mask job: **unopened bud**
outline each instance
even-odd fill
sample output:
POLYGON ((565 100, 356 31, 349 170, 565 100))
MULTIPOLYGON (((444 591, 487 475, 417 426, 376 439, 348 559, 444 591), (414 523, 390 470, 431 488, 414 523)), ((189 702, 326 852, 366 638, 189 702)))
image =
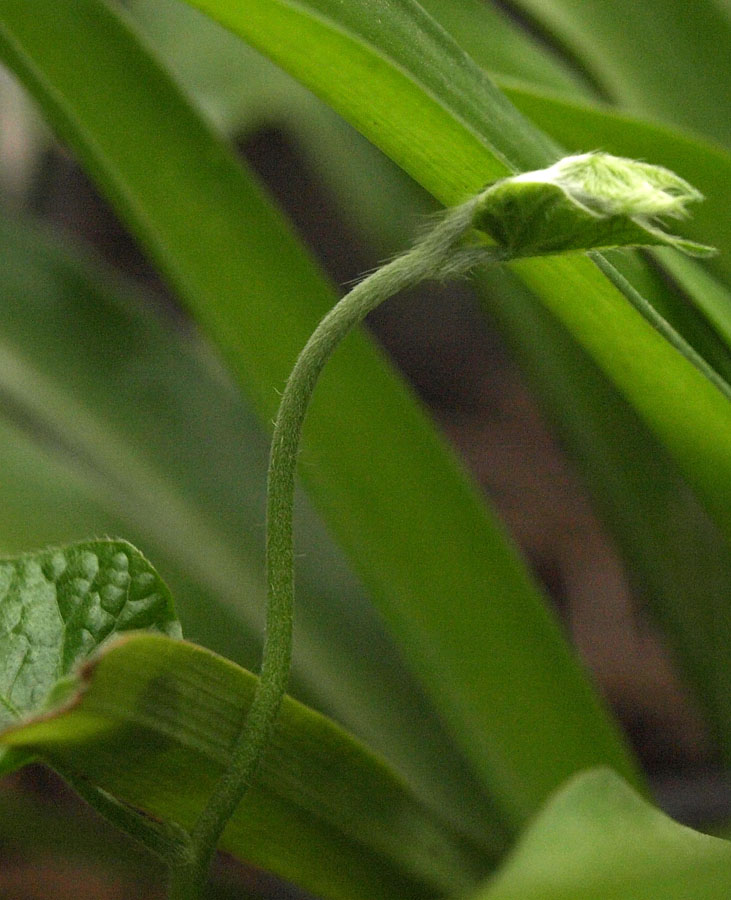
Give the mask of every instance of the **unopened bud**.
POLYGON ((711 248, 665 232, 659 226, 663 217, 683 218, 688 204, 703 199, 699 191, 668 169, 604 153, 597 152, 567 157, 547 168, 502 179, 487 187, 481 195, 475 210, 474 226, 487 232, 514 257, 622 247, 662 245, 674 247, 690 255, 707 256, 716 252, 711 248))

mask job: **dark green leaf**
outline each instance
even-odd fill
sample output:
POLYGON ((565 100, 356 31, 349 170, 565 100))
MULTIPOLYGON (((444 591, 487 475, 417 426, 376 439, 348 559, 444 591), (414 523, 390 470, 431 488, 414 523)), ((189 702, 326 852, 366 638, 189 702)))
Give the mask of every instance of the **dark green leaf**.
POLYGON ((525 13, 573 62, 601 88, 605 97, 629 111, 655 117, 695 130, 729 146, 731 142, 731 123, 727 114, 728 104, 727 82, 731 64, 731 19, 713 0, 695 0, 690 6, 686 0, 647 0, 641 3, 626 0, 510 0, 509 5, 525 13))
POLYGON ((704 316, 725 344, 727 348, 731 348, 731 292, 722 284, 697 265, 676 255, 659 252, 658 256, 663 267, 681 290, 686 291, 696 307, 704 316))

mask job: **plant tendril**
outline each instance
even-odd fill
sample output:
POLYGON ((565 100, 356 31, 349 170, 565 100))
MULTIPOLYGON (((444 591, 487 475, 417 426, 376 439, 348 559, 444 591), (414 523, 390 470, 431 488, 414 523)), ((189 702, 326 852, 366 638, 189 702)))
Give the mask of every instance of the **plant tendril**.
POLYGON ((363 279, 325 315, 298 357, 282 395, 273 433, 268 473, 266 561, 268 591, 264 647, 258 686, 228 766, 191 833, 193 858, 172 871, 170 900, 195 900, 201 893, 221 833, 251 784, 269 742, 287 685, 291 661, 294 599, 293 511, 296 467, 302 427, 313 391, 325 364, 344 337, 376 307, 395 294, 428 279, 452 278, 464 274, 480 263, 504 261, 505 253, 501 247, 463 244, 463 238, 471 229, 476 198, 451 210, 409 250, 363 279))
MULTIPOLYGON (((268 475, 267 516, 267 601, 266 626, 261 671, 254 698, 232 752, 232 759, 191 833, 191 855, 172 867, 170 900, 196 900, 202 891, 220 835, 249 787, 265 754, 287 686, 291 661, 294 599, 293 510, 297 458, 304 418, 321 371, 337 346, 365 316, 394 294, 428 279, 444 279, 463 275, 480 263, 499 263, 522 257, 623 246, 669 245, 692 255, 710 255, 712 249, 660 231, 649 219, 664 214, 681 216, 686 204, 702 198, 696 190, 667 169, 598 153, 567 157, 547 169, 502 179, 448 212, 407 251, 359 282, 321 321, 297 359, 282 396, 274 428, 268 475), (473 241, 464 240, 474 227, 488 232, 498 243, 492 246, 481 243, 475 232, 473 241)), ((619 275, 598 257, 599 265, 644 316, 728 397, 730 389, 645 300, 618 281, 619 275)))

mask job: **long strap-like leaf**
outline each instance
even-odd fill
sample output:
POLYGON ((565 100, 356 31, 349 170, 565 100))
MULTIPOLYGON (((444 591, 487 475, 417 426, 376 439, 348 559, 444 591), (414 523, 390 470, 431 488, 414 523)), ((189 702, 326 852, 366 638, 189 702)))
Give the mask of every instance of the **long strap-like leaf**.
MULTIPOLYGON (((305 437, 304 472, 323 511, 363 577, 416 672, 486 787, 499 799, 506 821, 519 823, 565 775, 594 762, 607 762, 636 779, 633 764, 518 558, 465 475, 411 397, 379 356, 362 338, 354 338, 334 362, 320 386, 305 437)), ((290 363, 332 298, 307 257, 293 251, 291 234, 159 68, 109 8, 96 0, 80 0, 72 8, 46 0, 36 3, 31 17, 24 2, 4 0, 0 3, 0 53, 36 95, 54 123, 113 200, 218 345, 265 418, 271 415, 290 363), (286 246, 292 261, 285 271, 270 247, 286 246)), ((246 13, 275 35, 277 22, 248 4, 246 13)), ((311 60, 316 59, 306 33, 292 34, 311 60)), ((460 121, 452 121, 456 139, 465 131, 460 121)), ((467 141, 475 150, 483 144, 471 135, 467 141)), ((490 160, 478 155, 478 169, 490 160)))
MULTIPOLYGON (((481 185, 509 167, 523 169, 544 165, 558 151, 504 99, 485 75, 412 0, 391 4, 387 0, 341 5, 332 0, 253 0, 244 8, 230 0, 196 0, 192 5, 201 8, 278 61, 330 103, 443 202, 453 204, 479 189, 481 185), (352 76, 345 81, 336 75, 345 68, 352 76)), ((516 272, 604 370, 675 458, 722 529, 731 538, 731 410, 727 401, 688 366, 635 312, 587 258, 526 261, 514 266, 516 272)))

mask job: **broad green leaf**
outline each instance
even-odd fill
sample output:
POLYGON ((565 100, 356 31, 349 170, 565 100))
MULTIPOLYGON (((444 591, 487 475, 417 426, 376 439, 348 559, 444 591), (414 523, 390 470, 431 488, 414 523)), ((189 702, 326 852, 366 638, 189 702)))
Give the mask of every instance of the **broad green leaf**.
MULTIPOLYGON (((244 9, 229 0, 195 0, 194 5, 208 12, 281 63, 336 108, 442 201, 454 204, 509 168, 533 169, 553 161, 559 153, 545 137, 519 115, 481 72, 417 5, 406 0, 396 7, 386 2, 337 4, 332 0, 292 3, 285 0, 255 0, 244 9), (336 77, 345 68, 353 76, 346 80, 336 77)), ((625 302, 588 259, 557 258, 519 262, 513 268, 609 376, 673 456, 726 535, 731 538, 731 409, 721 394, 684 360, 625 302)))
POLYGON ((637 3, 632 0, 615 0, 611 4, 601 0, 510 0, 509 6, 524 13, 578 66, 579 70, 600 86, 606 98, 632 112, 651 116, 686 127, 719 141, 727 146, 731 145, 731 125, 729 121, 727 85, 731 62, 731 20, 710 0, 694 0, 692 7, 684 0, 666 0, 637 3))
MULTIPOLYGON (((495 797, 507 824, 517 824, 568 774, 591 763, 606 762, 635 779, 633 763, 519 559, 460 466, 409 394, 370 344, 357 334, 333 361, 320 384, 306 429, 302 470, 328 522, 357 567, 408 660, 480 779, 495 797)), ((0 52, 39 99, 50 117, 131 224, 189 306, 216 341, 263 416, 269 420, 277 404, 277 391, 311 330, 334 299, 304 254, 298 253, 289 231, 125 26, 99 0, 82 0, 84 12, 45 0, 32 18, 19 0, 0 0, 0 52), (288 267, 278 265, 286 251, 288 267)), ((458 182, 483 177, 491 159, 483 143, 426 96, 400 123, 418 127, 433 114, 439 152, 433 159, 435 179, 453 149, 470 148, 479 173, 459 172, 458 182), (457 143, 447 154, 441 123, 449 128, 457 143)), ((251 22, 275 36, 278 23, 263 6, 250 5, 251 22)), ((368 98, 378 95, 373 84, 356 71, 336 84, 368 85, 368 98)), ((297 44, 310 62, 318 57, 307 33, 297 33, 297 44)), ((402 86, 402 72, 386 69, 384 85, 402 86)), ((538 136, 525 149, 529 157, 548 145, 538 136)), ((397 134, 397 142, 405 152, 414 134, 397 134)), ((494 101, 510 120, 514 113, 505 100, 494 101)), ((419 142, 431 145, 430 127, 419 142)), ((500 96, 485 82, 489 98, 500 96)), ((505 168, 493 159, 495 172, 505 168)))
MULTIPOLYGON (((15 558, 0 560, 0 728, 7 728, 43 709, 56 685, 104 642, 122 632, 143 629, 157 630, 177 638, 181 634, 169 591, 147 560, 131 545, 123 541, 92 541, 30 553, 15 558)), ((18 761, 13 754, 0 756, 0 773, 16 766, 18 761)))
POLYGON ((519 168, 536 168, 560 155, 559 148, 522 118, 489 79, 413 0, 396 4, 387 0, 341 4, 334 0, 255 0, 244 9, 234 0, 196 0, 189 4, 211 15, 282 66, 321 97, 441 200, 467 197, 484 184, 507 173, 519 161, 519 168), (345 66, 350 75, 349 79, 334 78, 337 65, 345 66), (311 51, 315 45, 320 50, 315 58, 311 51), (432 189, 441 184, 440 193, 432 189))
POLYGON ((130 7, 135 23, 194 101, 224 134, 248 140, 258 129, 276 127, 295 141, 307 164, 315 169, 339 203, 339 214, 358 231, 365 230, 375 251, 374 259, 385 258, 400 250, 418 222, 413 208, 426 215, 437 208, 432 198, 318 98, 279 67, 206 16, 178 0, 133 0, 130 7), (384 197, 372 187, 385 178, 388 182, 389 213, 383 216, 384 197))
POLYGON ((575 776, 556 793, 522 836, 517 846, 498 874, 476 896, 481 900, 621 900, 725 900, 731 890, 731 843, 677 824, 637 795, 625 782, 609 770, 594 770, 575 776))
MULTIPOLYGON (((180 597, 179 610, 187 634, 252 667, 258 663, 263 592, 263 518, 268 442, 237 394, 194 335, 183 335, 171 322, 143 308, 142 298, 106 271, 61 249, 38 229, 0 218, 0 412, 17 418, 29 435, 24 439, 0 418, 0 468, 3 473, 0 543, 7 552, 97 534, 124 534, 145 548, 180 597)), ((472 778, 430 707, 310 509, 300 501, 301 551, 293 692, 330 713, 395 762, 412 784, 455 819, 474 821, 476 833, 487 841, 489 815, 472 778)))
MULTIPOLYGON (((290 699, 285 700, 272 743, 257 780, 223 835, 221 849, 291 880, 318 896, 342 898, 420 897, 468 890, 486 870, 486 863, 474 847, 441 825, 407 790, 387 766, 330 721, 290 699)), ((152 635, 138 635, 116 645, 81 669, 78 695, 56 711, 0 735, 3 744, 26 751, 92 782, 130 805, 189 828, 223 769, 254 690, 256 678, 243 669, 197 646, 152 635)))
MULTIPOLYGON (((284 73, 247 48, 217 25, 177 0, 128 0, 126 5, 138 24, 179 78, 198 99, 214 120, 229 128, 245 127, 256 120, 290 122, 293 117, 301 121, 322 107, 284 73)), ((570 96, 592 96, 587 86, 561 58, 532 39, 502 12, 482 0, 427 0, 422 4, 473 57, 491 71, 570 96)))

